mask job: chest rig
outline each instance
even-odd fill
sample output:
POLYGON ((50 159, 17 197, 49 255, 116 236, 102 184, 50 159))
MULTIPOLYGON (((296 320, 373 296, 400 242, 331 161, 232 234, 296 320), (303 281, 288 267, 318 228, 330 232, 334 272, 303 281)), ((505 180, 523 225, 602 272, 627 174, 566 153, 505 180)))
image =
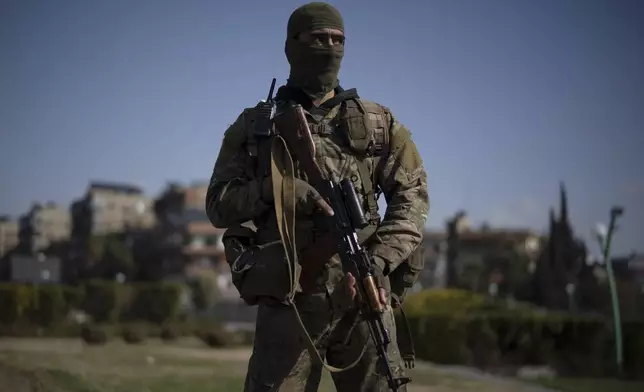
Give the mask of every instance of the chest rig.
MULTIPOLYGON (((384 162, 383 158, 389 153, 389 125, 386 109, 381 106, 371 102, 360 100, 355 89, 344 90, 340 88, 337 95, 318 107, 308 109, 309 119, 309 128, 314 137, 324 138, 333 137, 344 151, 346 148, 355 161, 359 178, 350 178, 356 186, 358 192, 363 194, 365 201, 363 208, 371 226, 375 229, 380 222, 377 201, 381 192, 377 185, 376 175, 384 162), (339 104, 340 106, 334 118, 324 118, 339 104), (359 179, 362 185, 362 191, 357 187, 359 179)), ((270 148, 272 137, 279 131, 271 127, 271 132, 258 134, 255 122, 258 117, 250 115, 250 122, 246 128, 249 132, 247 140, 247 152, 249 156, 249 171, 253 172, 257 178, 270 176, 270 148)), ((279 101, 279 91, 277 105, 286 104, 285 100, 279 101)))

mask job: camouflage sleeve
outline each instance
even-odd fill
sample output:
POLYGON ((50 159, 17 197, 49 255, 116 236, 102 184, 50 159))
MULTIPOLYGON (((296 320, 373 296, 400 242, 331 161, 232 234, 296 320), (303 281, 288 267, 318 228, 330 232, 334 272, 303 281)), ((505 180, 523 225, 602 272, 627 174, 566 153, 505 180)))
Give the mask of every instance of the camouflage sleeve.
POLYGON ((376 174, 379 186, 384 194, 387 204, 387 208, 383 219, 377 231, 374 243, 370 249, 374 260, 383 270, 387 274, 392 271, 412 253, 422 242, 423 232, 429 209, 429 201, 427 185, 427 175, 421 157, 408 129, 396 120, 387 109, 390 126, 390 147, 388 156, 378 164, 380 168, 376 174))
POLYGON ((215 227, 224 228, 252 220, 268 209, 269 205, 261 200, 263 178, 255 178, 251 170, 248 170, 250 157, 247 153, 246 145, 247 141, 247 131, 250 121, 251 112, 247 108, 225 132, 218 156, 215 163, 206 196, 206 211, 210 221, 215 227))

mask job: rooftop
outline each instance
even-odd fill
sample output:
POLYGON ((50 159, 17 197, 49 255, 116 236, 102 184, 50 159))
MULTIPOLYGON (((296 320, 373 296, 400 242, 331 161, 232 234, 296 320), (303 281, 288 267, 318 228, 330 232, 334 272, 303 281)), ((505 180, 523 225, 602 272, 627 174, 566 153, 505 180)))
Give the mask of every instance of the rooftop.
MULTIPOLYGON (((460 240, 498 240, 502 239, 509 240, 519 240, 533 236, 540 236, 540 233, 527 229, 495 229, 492 228, 484 230, 466 230, 460 233, 460 240)), ((446 231, 425 231, 424 236, 426 240, 441 240, 446 239, 447 235, 446 231)))
POLYGON ((96 181, 92 181, 89 185, 89 190, 103 190, 129 194, 143 194, 142 188, 130 184, 120 183, 113 183, 96 181))

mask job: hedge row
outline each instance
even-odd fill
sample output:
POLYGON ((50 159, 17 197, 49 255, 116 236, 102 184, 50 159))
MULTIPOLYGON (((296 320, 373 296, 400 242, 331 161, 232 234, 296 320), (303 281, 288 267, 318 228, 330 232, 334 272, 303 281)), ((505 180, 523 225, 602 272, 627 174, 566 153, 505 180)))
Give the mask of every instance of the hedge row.
MULTIPOLYGON (((408 298, 405 308, 418 358, 444 364, 462 364, 487 369, 528 365, 551 365, 561 374, 583 376, 611 375, 615 372, 614 337, 611 320, 596 316, 542 312, 530 305, 518 304, 509 308, 505 302, 491 303, 484 297, 472 293, 455 290, 421 292, 408 298)), ((627 375, 634 377, 644 375, 644 322, 630 322, 623 325, 624 355, 624 369, 627 375)))
POLYGON ((68 321, 54 324, 47 327, 42 327, 32 324, 17 323, 10 325, 0 325, 0 338, 5 337, 19 338, 28 337, 80 338, 90 345, 101 345, 115 339, 120 339, 130 344, 140 344, 151 338, 159 338, 165 341, 173 341, 181 337, 196 337, 210 347, 230 347, 246 345, 253 345, 254 333, 247 331, 230 331, 223 328, 220 324, 205 320, 193 320, 189 321, 177 321, 161 324, 138 322, 111 324, 80 323, 68 321))
POLYGON ((67 315, 71 309, 81 309, 91 316, 95 323, 115 323, 121 321, 132 321, 139 320, 159 324, 176 319, 178 315, 182 289, 180 285, 168 283, 123 284, 101 281, 90 281, 79 287, 55 285, 0 284, 0 325, 30 324, 45 327, 60 323, 67 315))
POLYGON ((149 338, 160 338, 165 341, 172 341, 180 337, 195 336, 211 347, 228 347, 246 345, 252 345, 254 337, 253 333, 241 331, 230 331, 223 329, 219 324, 201 320, 192 322, 178 322, 162 325, 139 323, 130 323, 118 325, 85 325, 80 327, 79 332, 76 336, 80 336, 86 343, 96 345, 104 344, 108 341, 119 337, 129 344, 138 344, 143 343, 149 338))

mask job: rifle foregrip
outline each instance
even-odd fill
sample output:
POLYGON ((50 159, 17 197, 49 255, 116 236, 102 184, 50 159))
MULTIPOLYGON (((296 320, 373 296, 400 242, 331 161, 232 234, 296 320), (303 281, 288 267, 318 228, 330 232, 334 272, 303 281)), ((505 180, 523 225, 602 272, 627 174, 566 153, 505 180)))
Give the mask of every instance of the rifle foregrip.
POLYGON ((367 297, 372 309, 378 312, 382 312, 384 310, 382 305, 380 301, 380 297, 379 290, 376 284, 376 281, 373 275, 368 275, 363 279, 363 283, 367 297))

